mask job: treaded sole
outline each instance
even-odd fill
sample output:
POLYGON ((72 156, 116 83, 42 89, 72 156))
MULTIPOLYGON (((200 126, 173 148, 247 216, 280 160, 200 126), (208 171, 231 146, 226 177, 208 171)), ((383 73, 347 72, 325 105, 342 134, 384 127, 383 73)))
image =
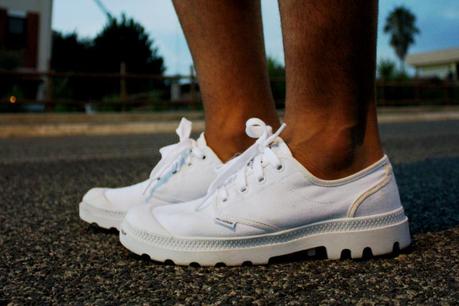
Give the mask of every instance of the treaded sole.
MULTIPOLYGON (((394 223, 366 229, 339 231, 331 231, 317 232, 277 243, 258 244, 251 246, 226 248, 220 249, 204 248, 197 250, 186 248, 193 240, 188 243, 181 242, 170 248, 150 243, 138 235, 134 234, 131 227, 125 223, 121 224, 120 241, 127 249, 139 255, 147 255, 153 260, 161 262, 172 262, 178 265, 197 265, 206 266, 223 265, 232 266, 246 264, 267 264, 271 258, 308 250, 312 254, 316 248, 325 248, 327 259, 333 259, 350 258, 354 259, 389 254, 393 253, 394 249, 403 249, 411 243, 408 220, 404 214, 402 219, 394 223), (176 247, 181 245, 182 249, 176 247)), ((352 220, 361 219, 365 224, 365 218, 352 218, 352 220)), ((316 223, 309 226, 317 226, 316 223)), ((339 220, 342 224, 344 220, 339 220)))
POLYGON ((79 203, 79 215, 82 220, 88 223, 97 225, 99 227, 106 229, 115 229, 120 231, 121 224, 124 217, 116 218, 109 214, 101 210, 96 209, 84 202, 79 203))

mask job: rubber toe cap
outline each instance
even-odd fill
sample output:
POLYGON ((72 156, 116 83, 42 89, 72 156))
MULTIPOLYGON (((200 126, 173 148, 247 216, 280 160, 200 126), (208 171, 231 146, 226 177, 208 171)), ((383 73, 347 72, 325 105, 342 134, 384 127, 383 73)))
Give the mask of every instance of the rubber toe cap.
POLYGON ((91 188, 83 197, 83 202, 96 207, 108 207, 110 204, 108 200, 106 199, 105 194, 106 188, 91 188))
POLYGON ((154 205, 142 205, 129 210, 125 218, 125 222, 131 227, 139 231, 146 232, 154 235, 167 237, 171 236, 169 232, 161 225, 155 217, 153 213, 154 205))

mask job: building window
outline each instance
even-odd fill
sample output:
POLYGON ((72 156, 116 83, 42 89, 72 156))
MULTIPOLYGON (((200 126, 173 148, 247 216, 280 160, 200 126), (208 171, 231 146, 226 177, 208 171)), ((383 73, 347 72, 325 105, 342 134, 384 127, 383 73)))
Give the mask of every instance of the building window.
POLYGON ((8 16, 7 25, 7 31, 6 36, 7 34, 6 45, 7 49, 14 50, 19 50, 26 49, 27 45, 27 19, 23 17, 13 16, 8 16))

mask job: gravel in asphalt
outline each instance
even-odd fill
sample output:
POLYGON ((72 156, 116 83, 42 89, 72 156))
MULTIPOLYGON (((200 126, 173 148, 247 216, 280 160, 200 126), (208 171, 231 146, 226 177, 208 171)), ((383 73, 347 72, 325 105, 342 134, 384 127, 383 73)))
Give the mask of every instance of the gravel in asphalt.
POLYGON ((459 299, 459 121, 382 124, 382 134, 385 147, 393 162, 404 205, 409 218, 414 241, 413 245, 398 256, 386 256, 372 259, 332 261, 323 260, 320 255, 311 258, 302 253, 277 259, 265 266, 221 267, 182 267, 162 264, 131 254, 119 244, 117 232, 103 230, 80 221, 78 215, 78 203, 84 192, 94 186, 119 186, 134 183, 144 178, 159 158, 158 148, 175 140, 175 136, 167 134, 125 136, 1 139, 0 144, 0 304, 202 304, 362 304, 398 304, 457 305, 459 299))

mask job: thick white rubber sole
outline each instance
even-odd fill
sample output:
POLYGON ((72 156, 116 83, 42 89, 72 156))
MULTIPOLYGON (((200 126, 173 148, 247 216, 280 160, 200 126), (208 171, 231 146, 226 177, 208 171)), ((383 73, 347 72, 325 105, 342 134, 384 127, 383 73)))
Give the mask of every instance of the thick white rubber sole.
POLYGON ((222 263, 231 266, 250 262, 254 264, 267 264, 270 258, 325 246, 328 259, 340 259, 344 251, 350 254, 351 258, 361 258, 364 254, 364 250, 370 248, 373 256, 393 253, 396 243, 401 250, 408 246, 411 241, 407 217, 401 208, 388 213, 366 217, 344 218, 315 223, 279 232, 247 237, 225 238, 185 238, 160 236, 138 230, 132 225, 124 221, 121 226, 120 241, 127 249, 139 255, 147 254, 153 260, 162 262, 170 260, 179 265, 187 265, 193 263, 197 263, 204 266, 210 266, 222 263))
POLYGON ((127 213, 121 212, 116 212, 97 208, 85 202, 81 202, 79 205, 79 215, 82 220, 86 222, 91 224, 95 224, 102 228, 109 229, 113 228, 119 230, 122 222, 126 214, 127 213))

